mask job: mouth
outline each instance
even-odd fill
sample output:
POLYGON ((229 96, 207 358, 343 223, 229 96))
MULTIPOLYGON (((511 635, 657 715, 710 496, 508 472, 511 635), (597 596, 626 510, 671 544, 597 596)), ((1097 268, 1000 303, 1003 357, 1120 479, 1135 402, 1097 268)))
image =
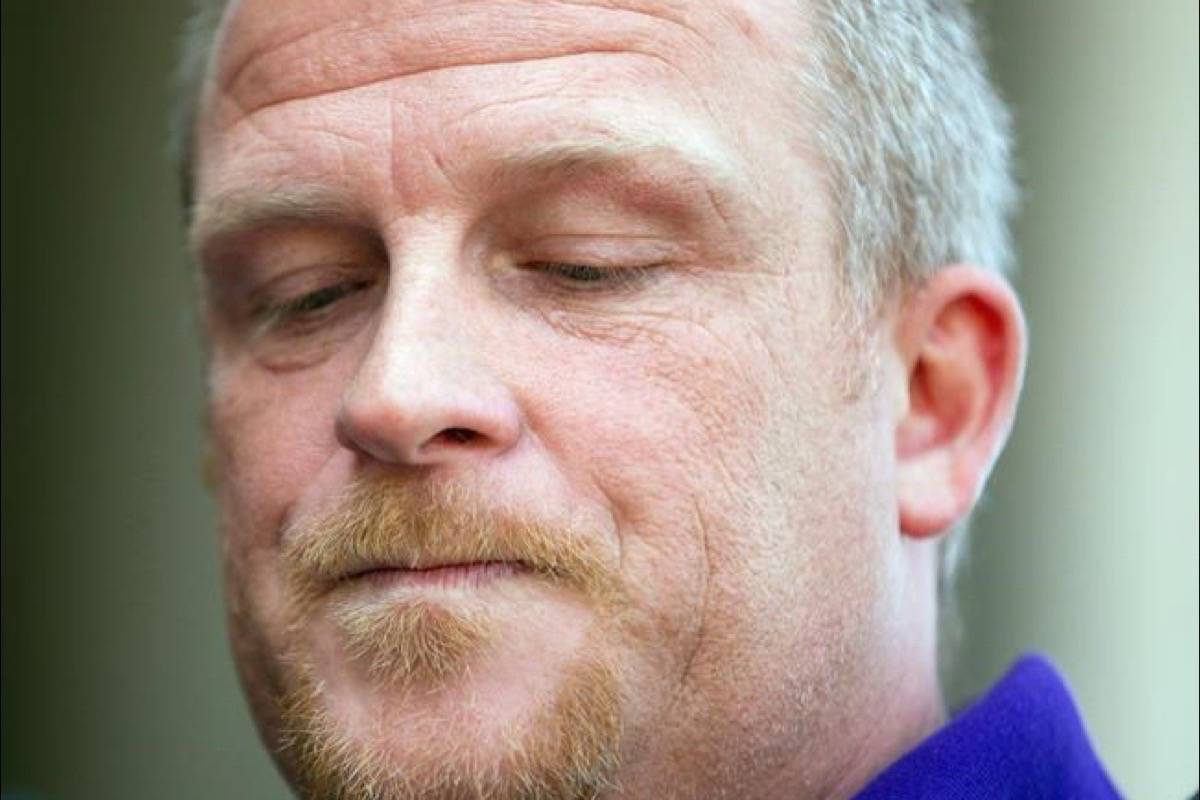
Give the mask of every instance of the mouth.
POLYGON ((528 567, 520 561, 489 561, 436 564, 419 567, 409 567, 385 565, 363 569, 346 575, 342 580, 347 584, 364 586, 378 589, 401 588, 449 590, 478 589, 529 572, 528 567))

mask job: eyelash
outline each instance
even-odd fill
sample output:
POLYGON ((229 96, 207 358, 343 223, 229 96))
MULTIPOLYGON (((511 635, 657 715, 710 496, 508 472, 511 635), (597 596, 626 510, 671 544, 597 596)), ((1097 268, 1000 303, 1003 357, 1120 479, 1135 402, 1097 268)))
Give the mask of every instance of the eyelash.
POLYGON ((357 293, 370 288, 373 282, 368 280, 352 280, 323 286, 313 291, 279 301, 270 301, 260 304, 254 311, 252 315, 260 331, 281 323, 285 325, 318 319, 340 302, 357 293))
POLYGON ((527 263, 524 268, 546 275, 560 283, 564 289, 578 292, 633 289, 644 282, 655 265, 624 266, 611 268, 579 263, 546 261, 527 263))

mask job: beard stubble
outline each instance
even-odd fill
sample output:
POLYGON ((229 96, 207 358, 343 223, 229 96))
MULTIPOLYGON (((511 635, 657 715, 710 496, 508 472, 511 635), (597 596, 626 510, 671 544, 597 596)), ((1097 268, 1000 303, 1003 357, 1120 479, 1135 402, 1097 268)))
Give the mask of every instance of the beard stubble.
POLYGON ((553 798, 594 798, 613 786, 619 763, 622 717, 620 683, 602 636, 619 613, 625 598, 618 575, 598 551, 600 538, 578 525, 546 525, 505 509, 490 508, 463 490, 404 485, 377 478, 356 483, 325 511, 300 520, 284 533, 284 555, 292 604, 291 651, 282 661, 284 692, 276 699, 282 725, 281 756, 306 798, 538 800, 553 798), (482 758, 474 732, 446 720, 428 720, 428 738, 406 732, 408 740, 422 739, 399 759, 388 745, 388 714, 381 714, 368 731, 350 731, 332 712, 325 682, 317 676, 304 632, 317 616, 326 612, 341 636, 346 658, 366 666, 376 703, 401 707, 413 692, 451 691, 488 654, 498 628, 485 609, 455 607, 417 596, 359 602, 345 594, 347 582, 366 566, 384 564, 418 568, 442 563, 515 563, 531 578, 570 591, 585 601, 598 619, 577 656, 563 669, 548 697, 517 729, 501 731, 502 753, 482 758))

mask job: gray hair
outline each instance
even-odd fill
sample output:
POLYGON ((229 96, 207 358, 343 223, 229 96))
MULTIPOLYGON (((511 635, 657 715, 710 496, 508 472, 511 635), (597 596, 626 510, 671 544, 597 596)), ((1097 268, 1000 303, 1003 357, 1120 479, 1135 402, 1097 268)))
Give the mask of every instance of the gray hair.
MULTIPOLYGON (((798 43, 797 81, 815 117, 804 123, 822 160, 827 189, 836 211, 838 260, 858 309, 869 309, 892 289, 917 286, 942 265, 965 261, 1007 273, 1013 262, 1008 224, 1018 200, 1011 168, 1010 116, 989 81, 977 31, 966 0, 813 0, 807 9, 815 41, 798 43)), ((211 54, 226 0, 194 0, 194 13, 184 31, 177 100, 172 116, 172 151, 179 173, 185 213, 193 201, 192 148, 196 115, 211 54)), ((946 599, 965 550, 965 523, 943 538, 940 594, 946 599)))
POLYGON ((194 173, 195 139, 199 109, 203 99, 205 82, 222 17, 229 0, 190 0, 191 12, 184 24, 179 40, 179 56, 173 82, 173 96, 168 118, 168 154, 177 174, 182 209, 186 218, 190 218, 195 196, 194 173))
POLYGON ((1010 116, 989 81, 974 22, 965 0, 813 0, 812 17, 815 44, 799 57, 799 82, 817 113, 808 126, 822 160, 839 224, 840 260, 849 280, 871 298, 901 282, 917 285, 941 265, 969 262, 1007 273, 1013 264, 1008 222, 1016 207, 1017 193, 1011 170, 1010 116))

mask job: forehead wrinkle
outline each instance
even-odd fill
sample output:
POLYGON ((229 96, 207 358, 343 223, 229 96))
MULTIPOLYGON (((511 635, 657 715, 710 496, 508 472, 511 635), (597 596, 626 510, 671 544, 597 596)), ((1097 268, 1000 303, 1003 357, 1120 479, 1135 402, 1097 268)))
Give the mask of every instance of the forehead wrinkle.
MULTIPOLYGON (((420 14, 383 14, 377 10, 344 10, 336 19, 314 19, 306 32, 285 34, 279 42, 259 43, 273 33, 269 28, 256 38, 245 30, 279 23, 259 17, 251 5, 248 20, 231 13, 216 70, 218 90, 230 97, 243 114, 271 105, 452 67, 506 64, 581 53, 662 50, 674 54, 690 53, 709 61, 717 48, 699 28, 670 15, 637 9, 566 2, 524 3, 515 11, 508 6, 499 21, 488 4, 475 3, 457 4, 452 13, 443 7, 420 14), (626 17, 629 24, 608 27, 596 25, 596 13, 626 17)), ((724 15, 717 15, 723 25, 744 36, 724 15)))
POLYGON ((619 6, 606 3, 588 2, 588 0, 554 0, 555 4, 561 6, 573 6, 594 12, 634 15, 669 24, 699 39, 708 47, 715 47, 715 41, 703 33, 700 28, 690 23, 685 12, 689 7, 685 2, 672 6, 665 6, 660 2, 653 11, 647 6, 635 7, 631 5, 619 6), (678 16, 666 13, 668 11, 678 11, 678 16))
POLYGON ((516 58, 467 61, 387 74, 365 80, 308 92, 300 92, 262 101, 256 104, 246 104, 232 91, 225 92, 243 117, 247 118, 262 111, 279 107, 291 103, 318 98, 395 82, 410 78, 442 72, 473 67, 498 66, 511 66, 579 56, 639 54, 661 59, 657 56, 624 49, 581 48, 570 51, 516 58))
MULTIPOLYGON (((654 13, 648 9, 629 6, 624 7, 580 0, 554 0, 554 6, 572 6, 587 10, 592 13, 608 13, 636 15, 672 24, 699 38, 708 46, 713 46, 714 42, 697 28, 687 23, 683 14, 678 17, 665 13, 654 13)), ((267 43, 249 50, 241 59, 221 71, 228 74, 221 82, 233 87, 255 60, 273 50, 278 50, 303 43, 327 32, 323 27, 286 34, 280 41, 267 43)), ((335 26, 344 29, 362 28, 362 15, 345 14, 334 22, 335 26)), ((731 9, 728 13, 733 20, 741 19, 744 15, 731 9)), ((681 5, 675 10, 683 11, 686 7, 681 5)), ((659 11, 669 10, 660 6, 659 11)))

